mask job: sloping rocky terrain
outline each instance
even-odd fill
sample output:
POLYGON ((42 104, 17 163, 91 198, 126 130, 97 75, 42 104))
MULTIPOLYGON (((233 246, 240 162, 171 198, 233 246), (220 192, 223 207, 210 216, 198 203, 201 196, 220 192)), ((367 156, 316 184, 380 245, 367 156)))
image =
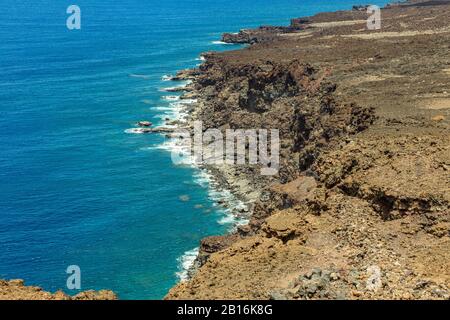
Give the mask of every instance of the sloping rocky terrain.
POLYGON ((168 299, 450 299, 450 294, 450 34, 450 3, 446 1, 410 1, 400 5, 391 5, 382 9, 382 30, 368 30, 366 26, 367 12, 357 9, 294 19, 290 28, 267 27, 224 36, 224 41, 253 44, 244 50, 205 54, 206 61, 199 69, 180 73, 179 77, 193 79, 188 96, 199 98, 199 106, 193 111, 192 118, 201 120, 207 128, 256 128, 279 129, 281 141, 281 163, 279 175, 272 177, 261 176, 258 169, 250 166, 225 167, 218 170, 225 183, 254 203, 249 225, 239 227, 233 234, 207 238, 202 241, 197 270, 189 281, 180 283, 169 292, 168 299))

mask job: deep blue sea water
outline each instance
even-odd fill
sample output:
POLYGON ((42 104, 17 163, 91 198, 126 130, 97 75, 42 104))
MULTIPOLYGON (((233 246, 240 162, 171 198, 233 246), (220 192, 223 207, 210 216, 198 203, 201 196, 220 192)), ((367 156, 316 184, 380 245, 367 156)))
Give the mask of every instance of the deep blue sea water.
MULTIPOLYGON (((225 232, 230 227, 224 211, 215 205, 205 181, 201 182, 194 168, 173 166, 168 152, 158 148, 164 140, 158 136, 125 134, 125 130, 141 119, 159 122, 162 110, 170 106, 159 89, 171 85, 161 80, 162 76, 196 65, 201 52, 212 50, 228 50, 234 46, 213 43, 222 33, 265 24, 288 24, 290 18, 309 15, 317 12, 351 8, 355 0, 328 1, 310 0, 195 0, 191 1, 171 0, 110 0, 42 1, 3 0, 0 17, 0 278, 24 278, 28 284, 41 286, 47 290, 65 289, 66 283, 66 267, 79 264, 82 272, 82 290, 112 288, 123 299, 160 299, 177 282, 181 255, 197 246, 202 237, 225 232), (70 31, 66 27, 66 8, 74 3, 80 6, 82 13, 82 29, 70 31), (180 201, 180 195, 189 195, 189 201, 180 201)), ((387 1, 377 1, 372 4, 384 5, 387 1)))

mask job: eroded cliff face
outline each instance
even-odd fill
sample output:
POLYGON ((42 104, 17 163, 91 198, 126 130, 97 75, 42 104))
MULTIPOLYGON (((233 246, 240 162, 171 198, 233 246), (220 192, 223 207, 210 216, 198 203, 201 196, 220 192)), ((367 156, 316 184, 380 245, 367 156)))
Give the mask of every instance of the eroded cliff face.
POLYGON ((328 69, 320 70, 298 60, 279 61, 267 59, 248 63, 231 62, 220 55, 210 54, 206 63, 201 66, 201 75, 195 79, 197 96, 202 97, 200 102, 201 106, 196 112, 195 117, 203 122, 204 128, 238 129, 255 129, 262 128, 279 130, 281 139, 281 168, 280 175, 271 180, 266 177, 255 177, 251 167, 245 167, 254 183, 265 184, 270 180, 286 182, 296 177, 300 171, 308 169, 322 148, 328 148, 339 137, 363 131, 375 120, 374 109, 361 107, 354 103, 342 103, 335 94, 336 85, 327 81, 328 69))
MULTIPOLYGON (((299 177, 302 171, 308 170, 322 150, 329 148, 338 142, 341 137, 363 131, 375 120, 374 109, 361 107, 353 103, 341 103, 335 94, 336 85, 325 80, 330 70, 321 71, 297 60, 282 62, 265 60, 254 63, 232 63, 219 55, 207 54, 207 60, 201 67, 199 72, 181 72, 185 75, 195 73, 194 82, 194 96, 200 98, 200 106, 195 112, 194 118, 203 122, 203 128, 238 129, 253 129, 262 128, 279 130, 281 139, 281 164, 279 174, 275 176, 263 176, 259 174, 258 167, 242 165, 227 169, 233 171, 233 175, 250 182, 253 188, 261 190, 264 194, 262 198, 272 195, 267 187, 270 183, 279 182, 286 183, 299 177)), ((224 249, 244 235, 254 234, 259 229, 261 224, 274 208, 281 208, 286 206, 281 199, 270 199, 264 203, 258 197, 249 225, 238 227, 238 234, 209 237, 202 240, 200 247, 200 253, 197 263, 200 267, 206 262, 210 254, 224 249)))
POLYGON ((108 290, 94 291, 88 291, 80 293, 74 296, 70 296, 60 291, 54 293, 46 292, 39 287, 31 286, 26 286, 23 280, 9 280, 11 281, 0 280, 0 300, 117 300, 117 296, 113 292, 108 290))
POLYGON ((201 267, 191 280, 179 284, 169 292, 166 299, 364 299, 390 298, 399 299, 448 299, 450 283, 450 149, 449 109, 450 105, 450 62, 448 54, 450 39, 450 6, 444 2, 438 5, 414 6, 412 2, 405 6, 392 6, 383 11, 383 30, 367 32, 361 11, 330 13, 298 21, 298 31, 276 34, 270 29, 270 39, 256 44, 245 50, 209 55, 194 78, 194 93, 200 98, 200 106, 192 115, 212 128, 278 128, 282 144, 280 174, 273 177, 261 177, 255 168, 246 166, 231 169, 236 177, 250 181, 261 190, 248 225, 240 227, 235 234, 203 239, 201 247, 201 267))

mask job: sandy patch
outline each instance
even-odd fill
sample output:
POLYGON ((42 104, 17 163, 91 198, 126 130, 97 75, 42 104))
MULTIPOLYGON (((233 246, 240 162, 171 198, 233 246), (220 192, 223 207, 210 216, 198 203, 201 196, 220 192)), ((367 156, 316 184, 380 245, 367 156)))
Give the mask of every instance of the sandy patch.
POLYGON ((434 110, 449 109, 450 107, 450 98, 442 98, 440 99, 433 99, 425 100, 422 105, 425 105, 421 108, 423 109, 434 110))
POLYGON ((282 37, 297 38, 305 38, 310 37, 312 36, 314 32, 312 31, 302 31, 298 32, 288 33, 277 34, 282 37))
POLYGON ((343 26, 347 26, 359 24, 366 23, 366 20, 349 20, 345 21, 338 21, 328 22, 318 23, 314 23, 308 24, 311 26, 317 28, 329 28, 343 26))
POLYGON ((362 83, 369 82, 377 82, 395 78, 400 78, 403 76, 391 74, 382 74, 380 75, 367 75, 359 77, 354 78, 347 81, 347 84, 351 86, 358 85, 362 83))
POLYGON ((448 27, 440 29, 433 30, 413 31, 391 32, 378 32, 372 33, 358 34, 342 35, 342 37, 349 38, 355 38, 368 40, 375 39, 391 38, 398 37, 408 37, 424 35, 432 35, 450 32, 450 28, 448 27))

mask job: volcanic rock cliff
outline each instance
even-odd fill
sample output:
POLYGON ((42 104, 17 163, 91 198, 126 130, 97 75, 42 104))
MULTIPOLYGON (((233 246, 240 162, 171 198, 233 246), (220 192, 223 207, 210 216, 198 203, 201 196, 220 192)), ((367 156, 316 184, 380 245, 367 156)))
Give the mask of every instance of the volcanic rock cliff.
POLYGON ((202 120, 206 128, 257 128, 280 129, 281 161, 279 175, 271 177, 260 176, 256 167, 240 166, 220 169, 225 180, 245 194, 256 194, 250 222, 232 234, 207 238, 202 241, 197 271, 190 280, 179 284, 168 293, 167 299, 444 299, 450 298, 450 130, 449 125, 450 109, 450 4, 446 1, 410 1, 406 4, 389 6, 382 10, 382 30, 366 30, 366 11, 357 9, 297 19, 287 28, 263 28, 223 38, 227 41, 254 43, 244 50, 204 55, 207 61, 193 72, 193 94, 199 97, 199 106, 191 117, 202 120), (250 33, 254 40, 244 41, 250 33))

